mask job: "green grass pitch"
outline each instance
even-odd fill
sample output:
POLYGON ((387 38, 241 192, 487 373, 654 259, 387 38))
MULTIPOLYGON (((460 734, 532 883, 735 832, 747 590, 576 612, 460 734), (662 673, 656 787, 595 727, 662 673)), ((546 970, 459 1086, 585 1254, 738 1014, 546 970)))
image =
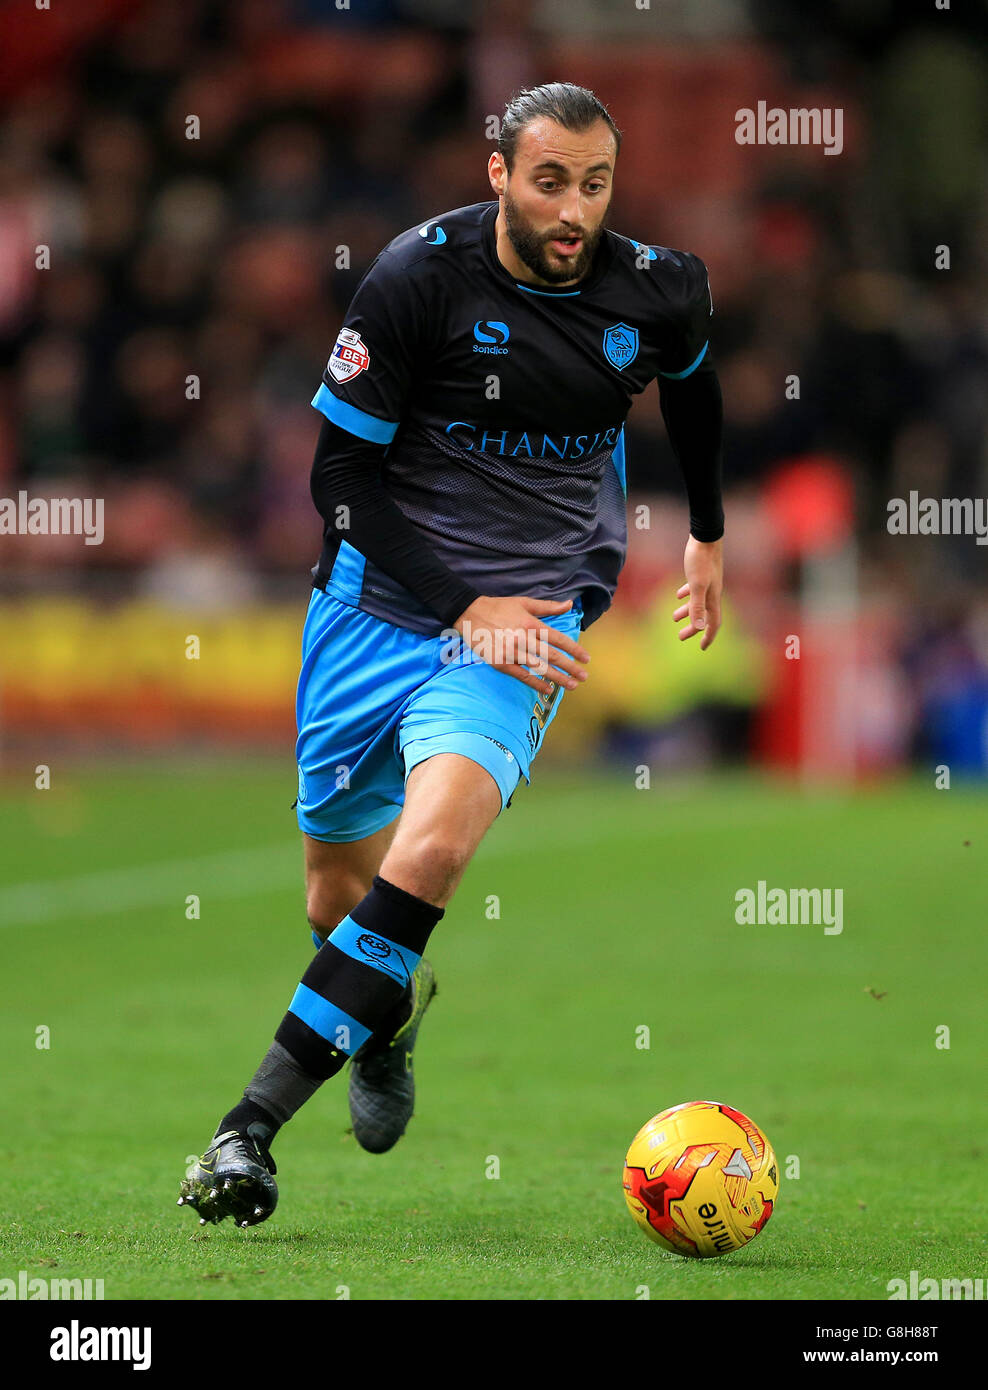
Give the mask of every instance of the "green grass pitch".
POLYGON ((329 1082, 276 1141, 281 1202, 271 1221, 255 1229, 203 1228, 174 1204, 187 1159, 206 1142, 263 1053, 309 958, 290 765, 250 762, 56 768, 52 791, 34 791, 32 770, 9 765, 0 801, 4 868, 0 890, 2 1166, 0 1277, 103 1278, 107 1299, 636 1299, 646 1287, 652 1299, 886 1299, 889 1279, 981 1277, 986 1030, 982 977, 985 906, 983 793, 935 789, 931 777, 849 794, 822 795, 742 776, 634 789, 633 777, 563 775, 542 768, 483 844, 429 949, 440 985, 417 1051, 418 1111, 403 1141, 387 1156, 365 1155, 349 1136, 344 1077, 329 1082), (782 1188, 774 1217, 750 1247, 715 1261, 684 1261, 645 1241, 624 1207, 621 1166, 631 1136, 655 1111, 688 1099, 726 1100, 764 1127, 780 1160, 782 1188), (771 886, 843 888, 844 928, 736 925, 734 893, 762 879, 771 886), (199 920, 186 917, 189 895, 199 896, 199 920), (949 1049, 935 1046, 940 1026, 949 1027, 949 1049))

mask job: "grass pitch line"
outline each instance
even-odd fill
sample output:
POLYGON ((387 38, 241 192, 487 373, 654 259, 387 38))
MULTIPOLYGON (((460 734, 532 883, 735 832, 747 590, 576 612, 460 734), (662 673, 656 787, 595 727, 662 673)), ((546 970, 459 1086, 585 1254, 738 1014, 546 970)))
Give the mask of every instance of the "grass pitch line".
MULTIPOLYGON (((296 888, 301 892, 303 867, 300 844, 295 843, 221 852, 197 857, 168 860, 145 865, 96 871, 71 877, 32 881, 0 887, 0 927, 40 925, 87 915, 102 916, 182 902, 189 893, 229 900, 258 893, 296 888)), ((531 839, 528 835, 515 837, 514 843, 481 846, 485 857, 531 852, 531 839)), ((577 841, 575 836, 540 836, 540 848, 559 849, 577 841)))
MULTIPOLYGON (((40 925, 88 915, 101 916, 181 902, 190 893, 229 900, 261 892, 302 888, 302 859, 299 845, 295 842, 100 871, 60 879, 40 880, 0 887, 0 927, 40 925)), ((536 837, 537 853, 605 846, 608 836, 600 822, 583 820, 568 824, 565 820, 541 826, 536 837)), ((533 854, 533 833, 527 824, 499 827, 478 849, 475 860, 533 854)), ((614 830, 623 843, 639 837, 649 843, 684 834, 678 813, 657 824, 648 819, 614 830)), ((777 807, 761 807, 745 812, 745 826, 778 819, 777 807)), ((704 829, 737 828, 734 811, 719 817, 704 816, 704 829)))
POLYGON ((181 904, 188 893, 227 899, 301 884, 301 857, 298 844, 227 852, 79 875, 69 878, 16 884, 0 890, 0 926, 38 925, 81 915, 103 915, 157 906, 170 901, 181 904))

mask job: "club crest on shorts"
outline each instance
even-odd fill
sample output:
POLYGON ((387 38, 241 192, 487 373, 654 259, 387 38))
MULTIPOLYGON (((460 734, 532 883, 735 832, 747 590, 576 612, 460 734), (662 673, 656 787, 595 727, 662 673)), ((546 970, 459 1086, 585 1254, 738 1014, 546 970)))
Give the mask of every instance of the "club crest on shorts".
POLYGON ((640 342, 638 329, 621 322, 606 328, 603 337, 603 350, 608 361, 618 370, 622 370, 633 362, 638 354, 640 342))
POLYGON ((327 365, 328 371, 335 381, 341 384, 350 381, 369 366, 370 358, 369 351, 363 342, 359 333, 351 329, 343 328, 340 332, 327 365))

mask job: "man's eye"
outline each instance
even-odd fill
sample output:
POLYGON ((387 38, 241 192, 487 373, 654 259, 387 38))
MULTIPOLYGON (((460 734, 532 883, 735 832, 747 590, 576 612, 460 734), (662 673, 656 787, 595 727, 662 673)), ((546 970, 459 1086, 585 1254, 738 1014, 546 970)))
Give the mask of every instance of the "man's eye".
POLYGON ((542 181, 539 181, 538 186, 544 191, 553 191, 557 186, 556 182, 549 180, 542 181))
POLYGON ((587 186, 587 192, 594 194, 601 192, 605 186, 603 183, 597 182, 587 186))

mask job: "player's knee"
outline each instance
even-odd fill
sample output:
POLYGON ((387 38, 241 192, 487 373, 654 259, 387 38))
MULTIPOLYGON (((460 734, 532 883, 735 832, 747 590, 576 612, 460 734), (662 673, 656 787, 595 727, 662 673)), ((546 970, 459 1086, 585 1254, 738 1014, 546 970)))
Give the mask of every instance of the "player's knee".
POLYGON ((312 930, 325 939, 369 891, 370 885, 354 875, 335 873, 331 875, 311 875, 306 888, 306 907, 307 917, 312 930))
POLYGON ((403 887, 407 879, 414 885, 406 889, 427 901, 443 904, 450 898, 470 859, 470 850, 453 836, 432 830, 406 849, 411 851, 404 856, 403 887))

